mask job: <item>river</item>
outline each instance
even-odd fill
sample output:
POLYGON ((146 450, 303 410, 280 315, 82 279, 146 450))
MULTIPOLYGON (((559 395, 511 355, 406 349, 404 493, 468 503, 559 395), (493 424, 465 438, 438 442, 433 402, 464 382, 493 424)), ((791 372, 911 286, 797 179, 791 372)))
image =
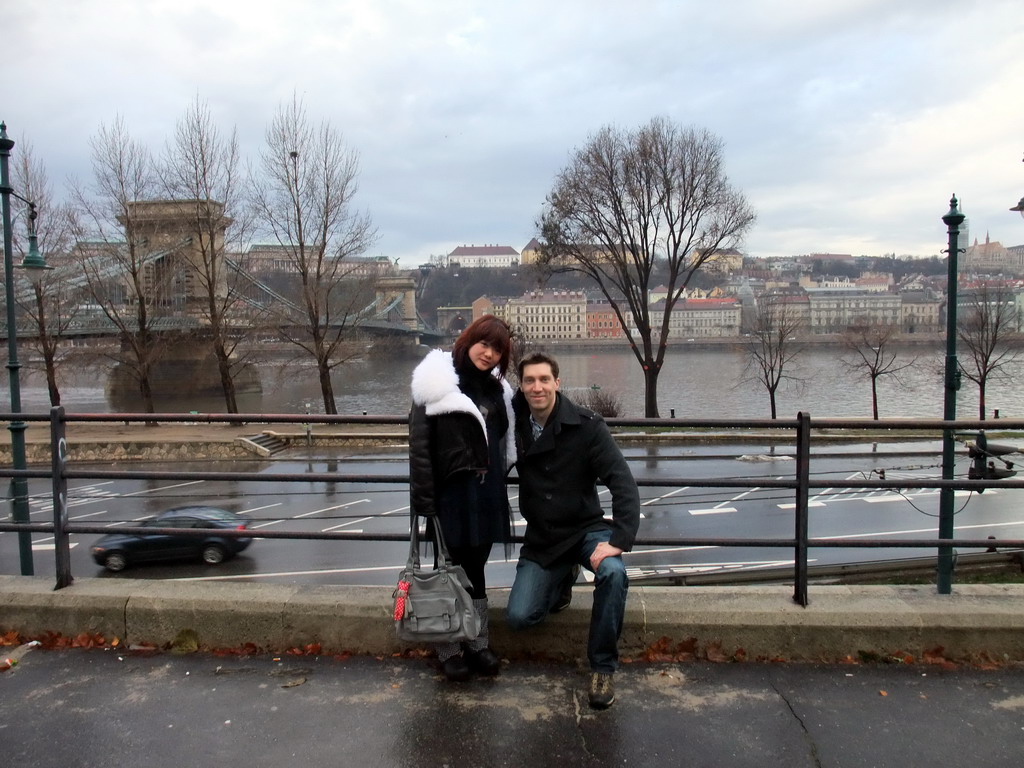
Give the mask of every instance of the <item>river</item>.
MULTIPOLYGON (((671 348, 658 385, 661 416, 668 417, 673 409, 677 418, 769 418, 769 399, 763 387, 744 379, 744 354, 736 349, 671 348)), ((871 385, 863 370, 850 372, 841 362, 843 352, 838 346, 805 348, 789 370, 801 381, 784 385, 778 394, 778 416, 788 418, 803 410, 816 417, 871 417, 871 385)), ((409 408, 409 379, 418 358, 410 354, 406 357, 368 358, 338 367, 334 379, 339 413, 404 414, 409 408)), ((627 350, 558 350, 556 354, 561 366, 562 389, 571 395, 574 390, 598 386, 619 398, 623 417, 643 416, 643 377, 637 362, 627 350)), ((880 417, 942 418, 942 349, 913 347, 899 350, 898 363, 916 361, 900 375, 901 383, 888 376, 878 379, 880 417)), ((242 397, 241 411, 256 413, 303 413, 308 402, 313 413, 324 411, 313 366, 280 360, 260 365, 264 393, 242 397)), ((71 412, 141 411, 141 402, 119 402, 115 408, 105 392, 103 371, 64 372, 61 387, 63 404, 71 412)), ((1018 363, 1011 374, 989 384, 987 397, 989 413, 998 408, 1001 417, 1024 418, 1024 380, 1018 363)), ((22 369, 22 403, 24 412, 45 412, 49 406, 45 382, 39 371, 22 369)), ((158 402, 158 411, 219 413, 224 411, 222 399, 208 398, 199 400, 158 402)), ((958 399, 958 417, 977 418, 978 387, 965 378, 958 399)), ((6 376, 0 387, 2 403, 9 403, 6 376)))

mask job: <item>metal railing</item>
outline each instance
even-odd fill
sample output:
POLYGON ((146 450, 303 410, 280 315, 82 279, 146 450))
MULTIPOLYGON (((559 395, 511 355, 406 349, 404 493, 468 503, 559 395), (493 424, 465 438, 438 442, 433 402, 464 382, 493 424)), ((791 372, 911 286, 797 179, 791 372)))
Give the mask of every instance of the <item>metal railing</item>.
MULTIPOLYGON (((997 421, 890 419, 813 419, 801 412, 792 420, 669 419, 607 419, 612 429, 639 428, 652 435, 676 431, 700 436, 708 431, 754 434, 791 433, 796 456, 793 476, 780 478, 718 478, 696 477, 636 478, 640 487, 773 488, 791 490, 794 498, 794 536, 786 538, 660 537, 638 536, 636 546, 695 546, 781 548, 793 549, 794 601, 805 607, 808 602, 808 551, 815 548, 948 548, 1024 548, 1024 539, 890 538, 809 538, 809 500, 811 491, 825 489, 943 489, 980 491, 990 488, 1023 489, 1024 479, 868 479, 846 480, 813 478, 810 473, 811 446, 815 439, 824 440, 824 430, 849 435, 863 432, 862 443, 906 433, 972 433, 981 430, 1024 431, 1024 420, 1002 419, 997 421)), ((68 459, 67 425, 78 423, 125 423, 389 425, 407 425, 406 416, 275 414, 96 414, 68 413, 58 406, 48 414, 17 414, 23 422, 49 422, 51 465, 48 469, 0 469, 0 477, 51 480, 53 501, 53 523, 0 523, 0 531, 54 535, 56 590, 71 584, 70 539, 72 535, 108 533, 108 526, 68 521, 68 481, 77 479, 210 480, 307 483, 312 479, 334 483, 409 484, 409 474, 368 475, 336 472, 298 473, 271 472, 112 470, 75 468, 68 459)), ((408 541, 406 533, 266 531, 218 531, 218 536, 271 539, 408 541)), ((204 535, 204 531, 120 525, 118 530, 123 533, 204 535)), ((0 414, 0 420, 13 421, 13 414, 0 414)), ((519 482, 511 476, 510 485, 519 482)))

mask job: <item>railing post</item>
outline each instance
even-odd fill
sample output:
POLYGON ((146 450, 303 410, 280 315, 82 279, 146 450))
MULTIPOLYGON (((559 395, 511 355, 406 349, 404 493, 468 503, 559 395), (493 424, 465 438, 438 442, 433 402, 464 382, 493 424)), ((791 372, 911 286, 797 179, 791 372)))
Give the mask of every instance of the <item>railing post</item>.
POLYGON ((794 601, 804 607, 808 604, 807 583, 808 578, 807 545, 808 538, 810 439, 810 415, 799 411, 797 415, 796 455, 795 541, 794 556, 794 601))
POLYGON ((68 515, 67 492, 67 484, 65 472, 67 452, 65 413, 63 406, 56 406, 51 409, 50 416, 52 483, 56 581, 55 590, 68 586, 73 582, 70 561, 70 537, 67 531, 68 515))

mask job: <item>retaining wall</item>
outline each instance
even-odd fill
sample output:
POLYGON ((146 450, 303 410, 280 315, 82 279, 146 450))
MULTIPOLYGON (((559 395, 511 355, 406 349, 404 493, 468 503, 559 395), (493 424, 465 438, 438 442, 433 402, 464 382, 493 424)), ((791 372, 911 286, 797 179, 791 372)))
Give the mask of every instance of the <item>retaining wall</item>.
MULTIPOLYGON (((652 652, 724 660, 834 660, 901 657, 920 659, 929 653, 953 660, 1024 661, 1024 585, 962 586, 949 595, 937 595, 933 586, 819 586, 812 589, 808 608, 793 603, 791 587, 632 587, 620 646, 623 656, 638 658, 652 652)), ((28 639, 54 632, 70 637, 85 632, 130 645, 169 646, 182 630, 194 630, 201 648, 241 648, 251 644, 263 650, 281 652, 315 643, 326 653, 392 654, 406 648, 396 640, 391 617, 391 587, 311 586, 93 578, 77 580, 69 587, 54 592, 51 580, 42 577, 0 576, 0 634, 13 630, 28 639)), ((508 590, 491 590, 491 642, 502 655, 510 658, 539 655, 560 659, 584 659, 591 606, 591 588, 578 585, 571 607, 532 630, 511 633, 502 621, 508 590)))

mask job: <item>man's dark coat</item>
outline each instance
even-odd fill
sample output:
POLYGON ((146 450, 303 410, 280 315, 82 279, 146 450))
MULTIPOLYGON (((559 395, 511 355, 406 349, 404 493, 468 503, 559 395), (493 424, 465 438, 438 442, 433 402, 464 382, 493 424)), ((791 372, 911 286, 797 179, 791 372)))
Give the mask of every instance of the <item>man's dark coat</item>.
POLYGON ((610 544, 625 551, 631 550, 638 529, 640 514, 639 491, 626 462, 602 418, 590 410, 577 406, 559 393, 553 410, 541 435, 534 442, 530 422, 530 411, 522 392, 517 392, 513 402, 516 418, 520 510, 528 524, 520 555, 547 567, 576 546, 587 532, 611 528, 610 544), (604 519, 596 485, 598 480, 610 490, 612 497, 612 522, 604 519))

